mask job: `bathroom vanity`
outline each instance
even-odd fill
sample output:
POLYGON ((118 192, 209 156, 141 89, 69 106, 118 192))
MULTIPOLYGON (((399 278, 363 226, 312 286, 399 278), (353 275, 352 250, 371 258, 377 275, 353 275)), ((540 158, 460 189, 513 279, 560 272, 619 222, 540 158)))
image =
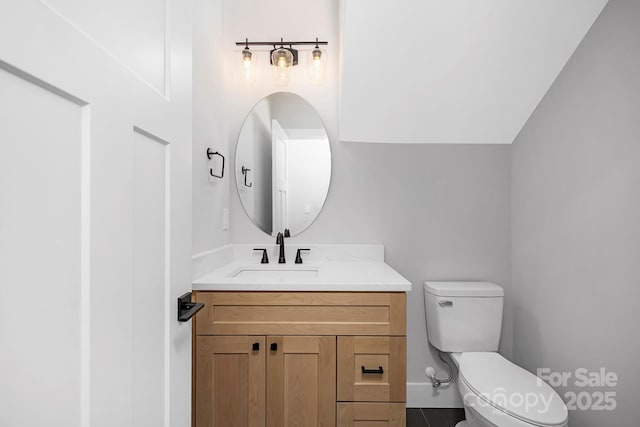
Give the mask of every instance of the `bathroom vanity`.
POLYGON ((299 266, 287 266, 249 264, 245 262, 233 262, 194 282, 194 300, 206 304, 194 321, 194 411, 193 418, 195 427, 240 426, 291 427, 314 426, 356 426, 363 422, 398 427, 405 427, 406 375, 406 292, 412 285, 383 262, 316 262, 299 266), (315 273, 306 278, 305 271, 315 273), (266 272, 261 280, 260 271, 266 272))
POLYGON ((247 116, 239 135, 235 159, 235 179, 238 196, 248 218, 273 242, 277 235, 277 244, 231 245, 194 257, 193 301, 204 304, 204 308, 194 317, 193 340, 193 420, 195 427, 306 427, 405 426, 406 378, 406 293, 412 285, 384 262, 383 245, 302 245, 289 242, 310 226, 319 214, 328 193, 331 174, 331 156, 329 139, 321 119, 311 104, 295 94, 279 91, 262 99, 247 116))

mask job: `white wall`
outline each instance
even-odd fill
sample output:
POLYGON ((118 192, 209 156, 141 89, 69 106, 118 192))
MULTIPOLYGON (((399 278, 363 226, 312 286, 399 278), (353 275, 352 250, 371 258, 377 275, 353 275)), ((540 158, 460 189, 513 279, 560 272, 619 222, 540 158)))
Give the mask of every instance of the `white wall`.
POLYGON ((513 145, 512 229, 513 233, 513 294, 515 298, 514 359, 533 372, 540 368, 574 373, 578 367, 598 372, 601 367, 617 374, 620 381, 616 387, 583 388, 576 386, 574 377, 559 392, 616 392, 616 411, 570 410, 570 425, 585 427, 634 427, 638 425, 638 388, 640 372, 637 366, 638 332, 640 321, 640 199, 639 195, 640 171, 640 43, 640 3, 633 0, 611 0, 513 145))
MULTIPOLYGON (((262 98, 274 92, 287 91, 301 96, 313 105, 325 126, 330 140, 335 142, 337 138, 337 80, 339 55, 338 44, 338 0, 318 0, 263 2, 254 0, 227 0, 222 2, 223 10, 224 43, 226 50, 219 60, 225 71, 225 121, 231 154, 235 157, 235 149, 240 131, 247 115, 262 98), (251 41, 279 40, 281 37, 298 40, 313 40, 317 37, 330 43, 327 47, 328 59, 325 83, 321 87, 308 84, 305 67, 308 48, 300 47, 300 66, 293 68, 290 84, 285 87, 273 86, 268 57, 269 48, 251 47, 258 62, 256 84, 252 86, 243 85, 240 78, 241 47, 236 47, 235 42, 247 38, 251 41)), ((231 236, 239 228, 252 228, 258 237, 255 242, 266 240, 267 235, 258 230, 247 218, 232 182, 231 200, 231 236)), ((312 128, 319 127, 315 119, 308 126, 312 128)), ((282 124, 284 128, 291 127, 284 117, 282 124)), ((238 170, 235 174, 237 179, 242 176, 238 170)), ((301 126, 299 121, 294 121, 297 127, 301 126)))
MULTIPOLYGON (((418 383, 421 393, 417 406, 459 406, 455 390, 444 388, 435 393, 425 384, 424 367, 432 364, 444 375, 443 365, 437 359, 437 353, 427 345, 422 285, 425 280, 468 279, 491 280, 505 286, 508 302, 510 296, 509 245, 509 208, 510 146, 450 146, 370 145, 337 142, 337 128, 339 39, 338 16, 338 0, 315 0, 266 2, 243 0, 224 0, 220 2, 222 10, 222 51, 215 61, 224 71, 224 95, 220 103, 224 108, 224 122, 229 152, 233 154, 240 130, 247 115, 262 97, 283 89, 300 95, 312 104, 322 119, 330 141, 332 158, 332 174, 328 197, 318 219, 302 235, 286 240, 289 245, 312 243, 383 243, 387 262, 414 283, 414 289, 408 296, 408 382, 418 383), (266 52, 255 51, 259 61, 256 86, 244 87, 239 78, 240 50, 233 43, 247 37, 251 40, 290 39, 312 39, 317 36, 329 41, 326 82, 321 86, 308 85, 303 67, 295 68, 291 83, 285 88, 273 87, 266 52)), ((206 211, 194 214, 194 249, 199 240, 198 250, 219 246, 218 213, 226 201, 215 192, 215 187, 197 186, 198 166, 194 161, 194 198, 208 198, 194 201, 194 212, 200 204, 206 211)), ((262 232, 248 220, 231 181, 231 243, 274 243, 273 238, 262 232)), ((502 350, 508 356, 511 351, 511 310, 507 302, 502 350)), ((193 159, 199 159, 196 147, 193 159)))
POLYGON ((398 143, 512 143, 518 133, 601 11, 607 0, 546 0, 524 1, 502 0, 415 0, 393 1, 345 0, 345 22, 342 42, 344 47, 340 109, 340 139, 347 141, 398 143), (387 120, 370 120, 381 116, 387 120))
POLYGON ((226 132, 225 119, 225 71, 219 59, 230 49, 222 43, 222 0, 194 0, 193 58, 193 225, 192 250, 194 254, 205 252, 230 243, 230 232, 222 230, 222 210, 229 207, 229 191, 233 181, 233 157, 231 151, 235 148, 235 144, 230 144, 226 132), (211 161, 207 159, 206 152, 208 146, 214 151, 220 151, 226 158, 224 179, 209 177, 209 169, 214 167, 214 173, 220 175, 220 161, 217 155, 211 161))

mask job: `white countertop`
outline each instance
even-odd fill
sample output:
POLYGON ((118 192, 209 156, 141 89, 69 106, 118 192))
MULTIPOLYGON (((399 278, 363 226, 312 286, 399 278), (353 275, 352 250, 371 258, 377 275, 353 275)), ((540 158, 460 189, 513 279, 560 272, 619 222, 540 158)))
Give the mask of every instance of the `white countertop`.
POLYGON ((194 280, 192 288, 199 291, 337 291, 364 292, 406 292, 411 290, 412 284, 387 264, 381 261, 351 261, 347 262, 333 261, 313 261, 303 264, 280 264, 274 263, 266 265, 250 260, 232 261, 194 280), (261 277, 257 274, 251 277, 232 277, 241 270, 254 268, 267 270, 317 270, 317 276, 305 278, 261 277))

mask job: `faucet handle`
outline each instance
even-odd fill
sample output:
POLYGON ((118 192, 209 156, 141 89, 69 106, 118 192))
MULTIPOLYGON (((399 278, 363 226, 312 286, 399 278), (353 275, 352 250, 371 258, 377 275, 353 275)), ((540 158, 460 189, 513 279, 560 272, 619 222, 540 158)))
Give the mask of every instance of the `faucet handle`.
POLYGON ((268 256, 267 253, 267 249, 263 248, 255 248, 252 250, 257 251, 263 251, 261 262, 261 264, 268 264, 269 262, 268 256))
POLYGON ((295 260, 295 264, 302 264, 303 262, 301 255, 301 251, 310 251, 310 249, 308 248, 299 248, 297 251, 296 257, 295 260))

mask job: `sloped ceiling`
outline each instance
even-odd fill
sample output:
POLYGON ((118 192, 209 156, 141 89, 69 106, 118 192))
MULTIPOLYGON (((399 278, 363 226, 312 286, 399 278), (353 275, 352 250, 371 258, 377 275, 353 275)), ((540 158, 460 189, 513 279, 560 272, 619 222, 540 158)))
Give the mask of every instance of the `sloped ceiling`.
POLYGON ((341 6, 342 44, 342 62, 339 119, 339 136, 342 141, 412 143, 512 143, 517 135, 606 4, 605 0, 344 0, 341 6))

